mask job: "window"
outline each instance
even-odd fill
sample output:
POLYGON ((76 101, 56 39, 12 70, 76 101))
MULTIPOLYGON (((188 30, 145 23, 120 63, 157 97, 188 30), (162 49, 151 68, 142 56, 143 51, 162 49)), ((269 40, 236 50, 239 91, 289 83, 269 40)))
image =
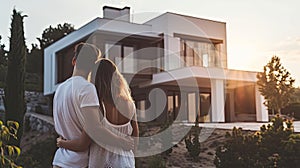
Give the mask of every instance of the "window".
POLYGON ((185 64, 181 66, 193 66, 212 67, 218 66, 222 63, 219 63, 217 57, 219 57, 219 46, 220 45, 207 42, 203 42, 197 41, 187 40, 183 39, 182 41, 181 39, 181 56, 184 63, 185 64))
POLYGON ((134 73, 136 64, 134 58, 134 47, 120 44, 114 44, 106 43, 105 46, 105 50, 106 52, 105 57, 111 60, 116 64, 120 71, 120 72, 127 73, 134 73))
POLYGON ((209 93, 200 93, 199 96, 200 113, 200 122, 210 122, 210 117, 211 101, 211 94, 209 93))
POLYGON ((111 60, 116 63, 117 67, 118 66, 118 62, 116 61, 121 60, 122 56, 121 51, 121 45, 115 44, 106 44, 105 47, 106 55, 105 53, 106 57, 107 58, 111 60))
POLYGON ((72 60, 74 55, 73 49, 74 47, 73 45, 68 47, 67 47, 55 53, 56 59, 56 75, 55 84, 58 84, 63 82, 67 79, 72 76, 73 70, 72 60))
POLYGON ((168 116, 167 116, 170 122, 172 119, 172 121, 176 119, 178 114, 179 106, 179 93, 174 92, 170 92, 168 97, 166 98, 168 98, 167 111, 168 116))

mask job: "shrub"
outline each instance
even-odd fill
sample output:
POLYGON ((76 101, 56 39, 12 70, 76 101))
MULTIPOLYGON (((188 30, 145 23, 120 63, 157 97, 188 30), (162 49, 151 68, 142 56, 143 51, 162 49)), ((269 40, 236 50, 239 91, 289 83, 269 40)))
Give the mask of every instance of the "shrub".
POLYGON ((170 124, 172 124, 169 120, 163 124, 160 130, 162 132, 163 130, 165 134, 164 135, 161 140, 162 144, 162 149, 168 149, 162 153, 165 155, 168 155, 173 152, 172 151, 173 149, 172 150, 173 144, 172 145, 173 138, 172 129, 172 125, 170 124))
POLYGON ((20 155, 21 151, 19 147, 11 145, 8 144, 9 139, 12 138, 17 138, 17 133, 19 126, 20 125, 16 122, 10 121, 7 122, 7 126, 6 127, 0 119, 0 122, 0 163, 0 167, 5 167, 16 168, 21 167, 17 165, 14 160, 20 155))
POLYGON ((300 154, 300 135, 294 133, 293 122, 289 120, 284 121, 278 114, 272 120, 272 124, 266 125, 268 126, 263 125, 260 130, 255 133, 251 133, 245 134, 241 128, 233 128, 232 133, 226 133, 227 141, 223 145, 219 146, 216 150, 216 156, 214 162, 217 168, 238 167, 284 167, 282 168, 296 167, 300 164, 300 160, 298 157, 300 154))
POLYGON ((153 155, 155 156, 151 156, 149 163, 148 162, 149 168, 166 168, 166 163, 162 156, 158 155, 153 155))
POLYGON ((198 124, 198 119, 196 119, 195 126, 192 127, 192 128, 186 137, 185 140, 186 147, 188 151, 190 156, 194 159, 197 159, 200 153, 200 144, 199 140, 200 128, 198 124))
POLYGON ((143 167, 150 168, 166 168, 167 163, 166 158, 163 154, 159 154, 150 156, 142 157, 136 157, 135 160, 135 167, 140 168, 145 168, 143 167))
POLYGON ((19 164, 27 168, 28 167, 40 168, 51 167, 52 163, 53 157, 57 148, 56 145, 56 138, 52 137, 50 137, 42 141, 36 142, 38 143, 33 144, 29 150, 21 154, 17 161, 18 163, 19 164))

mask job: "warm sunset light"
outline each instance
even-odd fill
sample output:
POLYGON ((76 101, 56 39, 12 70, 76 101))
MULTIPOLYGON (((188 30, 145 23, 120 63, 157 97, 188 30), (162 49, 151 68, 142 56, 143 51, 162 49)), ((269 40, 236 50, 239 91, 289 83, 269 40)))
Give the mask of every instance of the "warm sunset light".
POLYGON ((190 0, 186 1, 170 0, 46 0, 42 2, 34 0, 3 0, 0 7, 0 167, 43 167, 134 168, 155 167, 159 168, 222 167, 299 167, 300 141, 300 24, 299 0, 190 0))
POLYGON ((230 69, 238 69, 245 70, 262 71, 262 66, 274 55, 280 56, 285 67, 290 70, 292 74, 296 79, 296 85, 299 86, 300 82, 300 71, 297 65, 299 58, 299 28, 300 26, 298 22, 299 15, 297 7, 300 5, 298 1, 294 0, 282 1, 261 1, 257 0, 251 1, 238 1, 234 0, 224 1, 220 0, 212 1, 190 1, 186 3, 170 1, 144 1, 124 0, 120 1, 116 0, 111 1, 103 0, 104 1, 92 0, 86 2, 66 0, 62 2, 57 0, 40 3, 29 1, 25 3, 19 0, 14 1, 6 1, 2 3, 0 7, 1 11, 0 20, 2 40, 6 45, 8 40, 6 37, 9 36, 8 29, 10 15, 13 7, 19 9, 29 16, 26 20, 25 28, 26 32, 27 45, 30 46, 31 43, 37 43, 36 39, 47 26, 63 22, 69 22, 77 28, 85 24, 92 19, 98 16, 102 16, 101 7, 104 5, 112 5, 118 7, 129 6, 133 8, 132 14, 146 13, 142 19, 140 15, 132 20, 141 21, 147 19, 151 15, 157 15, 167 11, 178 13, 209 19, 226 22, 227 23, 228 63, 230 69), (67 9, 64 5, 68 5, 67 9))

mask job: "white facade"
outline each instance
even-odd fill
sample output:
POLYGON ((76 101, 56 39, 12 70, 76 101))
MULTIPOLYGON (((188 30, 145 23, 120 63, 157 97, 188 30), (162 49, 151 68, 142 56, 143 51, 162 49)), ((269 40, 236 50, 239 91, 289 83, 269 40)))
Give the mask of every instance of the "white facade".
MULTIPOLYGON (((114 13, 106 13, 107 18, 97 18, 74 32, 61 39, 45 49, 44 95, 53 94, 59 82, 65 79, 59 76, 64 70, 62 60, 59 53, 72 45, 82 41, 93 43, 100 48, 104 56, 113 59, 125 76, 132 74, 127 79, 131 86, 137 106, 140 110, 140 117, 145 120, 150 119, 162 120, 169 118, 176 120, 186 120, 193 123, 197 115, 202 122, 258 121, 263 122, 268 122, 268 113, 263 104, 264 99, 260 94, 256 85, 256 73, 243 71, 231 70, 227 69, 227 56, 226 23, 214 21, 171 13, 165 13, 142 24, 131 23, 128 15, 123 15, 129 13, 129 8, 112 8, 114 13), (160 104, 158 93, 150 92, 155 88, 165 91, 166 105, 160 109, 160 104), (115 15, 124 19, 111 19, 115 15), (155 101, 149 101, 151 93, 155 101)), ((111 12, 110 7, 105 7, 106 11, 111 12)))

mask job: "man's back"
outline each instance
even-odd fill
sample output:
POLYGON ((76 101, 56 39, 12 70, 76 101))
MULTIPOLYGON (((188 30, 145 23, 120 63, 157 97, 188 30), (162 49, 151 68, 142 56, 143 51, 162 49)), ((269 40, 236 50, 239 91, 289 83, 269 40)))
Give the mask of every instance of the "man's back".
MULTIPOLYGON (((73 76, 61 84, 57 89, 54 97, 53 104, 53 114, 56 132, 64 138, 69 139, 78 139, 80 136, 83 129, 78 116, 80 112, 80 108, 88 106, 99 106, 99 104, 94 85, 90 83, 80 76, 73 76)), ((54 159, 53 164, 62 167, 86 167, 88 163, 88 151, 82 152, 75 152, 61 148, 59 148, 56 152, 54 159)))

